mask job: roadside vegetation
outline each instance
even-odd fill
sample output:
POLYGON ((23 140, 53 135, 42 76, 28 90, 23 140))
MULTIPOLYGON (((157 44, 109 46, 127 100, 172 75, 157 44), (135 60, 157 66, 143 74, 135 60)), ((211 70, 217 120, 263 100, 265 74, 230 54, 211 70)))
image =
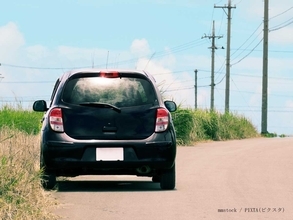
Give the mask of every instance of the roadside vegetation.
MULTIPOLYGON (((3 106, 0 110, 0 219, 58 219, 51 212, 53 208, 57 206, 57 202, 53 197, 51 193, 42 189, 40 181, 41 172, 39 169, 39 133, 43 114, 23 109, 19 106, 3 106)), ((172 114, 177 136, 178 145, 193 145, 197 142, 206 141, 219 141, 233 139, 242 139, 260 136, 257 131, 250 121, 241 116, 230 114, 222 114, 215 111, 182 109, 180 108, 172 114)))
POLYGON ((57 205, 57 202, 50 193, 43 190, 40 183, 39 156, 39 134, 38 136, 41 115, 32 112, 19 109, 16 110, 6 106, 0 110, 0 219, 10 220, 11 219, 21 219, 25 220, 38 219, 58 219, 52 213, 51 209, 57 205))
POLYGON ((220 113, 216 111, 204 110, 182 109, 179 108, 176 112, 172 113, 175 129, 176 129, 178 145, 191 145, 197 142, 212 140, 213 141, 221 141, 234 139, 238 139, 251 138, 260 136, 257 130, 250 121, 243 116, 231 113, 220 113))

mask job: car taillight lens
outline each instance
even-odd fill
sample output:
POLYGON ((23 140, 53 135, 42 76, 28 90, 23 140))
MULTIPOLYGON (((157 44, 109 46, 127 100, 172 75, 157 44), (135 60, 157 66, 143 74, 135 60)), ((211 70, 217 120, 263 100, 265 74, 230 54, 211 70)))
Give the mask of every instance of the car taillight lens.
POLYGON ((49 114, 49 122, 52 129, 53 130, 59 132, 64 132, 64 129, 62 116, 62 112, 61 108, 55 108, 51 110, 49 114))
POLYGON ((101 71, 100 73, 100 77, 111 78, 118 78, 119 76, 119 72, 115 71, 101 71))
POLYGON ((168 127, 169 121, 169 113, 166 109, 162 108, 158 108, 160 109, 157 109, 156 121, 155 132, 161 132, 165 131, 168 127))

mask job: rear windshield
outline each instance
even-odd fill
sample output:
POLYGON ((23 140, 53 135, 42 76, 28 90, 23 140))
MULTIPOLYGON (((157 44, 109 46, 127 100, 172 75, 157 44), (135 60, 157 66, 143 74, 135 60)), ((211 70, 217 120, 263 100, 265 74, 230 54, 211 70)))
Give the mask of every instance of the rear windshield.
POLYGON ((152 104, 155 102, 156 98, 153 86, 148 80, 140 78, 132 78, 128 77, 118 78, 90 77, 84 77, 80 78, 74 78, 69 80, 66 84, 64 90, 62 99, 65 102, 73 104, 88 103, 86 102, 94 103, 105 103, 117 106, 118 107, 127 107, 141 105, 152 104))

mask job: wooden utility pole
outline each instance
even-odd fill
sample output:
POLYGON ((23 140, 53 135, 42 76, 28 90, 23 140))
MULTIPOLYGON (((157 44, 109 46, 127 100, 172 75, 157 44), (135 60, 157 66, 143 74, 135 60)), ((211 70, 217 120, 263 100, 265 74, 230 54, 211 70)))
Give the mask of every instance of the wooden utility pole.
POLYGON ((226 13, 228 18, 227 36, 227 40, 226 59, 226 81, 225 98, 225 112, 229 112, 229 108, 230 90, 230 51, 231 33, 231 10, 232 8, 236 8, 236 6, 231 7, 231 0, 228 0, 228 7, 227 5, 223 6, 214 6, 214 8, 222 8, 225 12, 226 13), (228 13, 224 10, 224 9, 228 9, 228 13))
POLYGON ((213 26, 212 35, 208 36, 204 36, 203 38, 207 38, 212 39, 212 46, 209 48, 212 50, 211 57, 211 100, 210 109, 213 110, 214 110, 214 85, 215 87, 214 78, 215 55, 215 50, 218 49, 215 45, 215 38, 219 38, 218 39, 222 38, 222 36, 215 36, 215 23, 213 20, 213 26))
POLYGON ((269 29, 268 31, 269 21, 269 0, 264 0, 264 22, 263 41, 263 74, 262 93, 262 113, 261 132, 263 134, 268 133, 267 128, 267 122, 268 102, 268 35, 269 29))
POLYGON ((195 86, 194 84, 195 92, 195 109, 197 109, 197 76, 198 70, 196 69, 194 70, 195 76, 195 86))

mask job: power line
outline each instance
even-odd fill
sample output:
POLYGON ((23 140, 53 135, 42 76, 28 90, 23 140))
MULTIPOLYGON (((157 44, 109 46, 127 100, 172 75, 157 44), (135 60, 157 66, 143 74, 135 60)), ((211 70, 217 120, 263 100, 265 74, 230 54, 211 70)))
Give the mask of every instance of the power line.
POLYGON ((65 68, 63 67, 43 67, 29 66, 17 65, 11 64, 1 63, 1 66, 4 66, 13 68, 30 69, 47 70, 57 70, 72 69, 89 68, 90 68, 90 66, 76 67, 65 68))
MULTIPOLYGON (((254 35, 261 26, 262 25, 262 21, 259 26, 254 30, 256 31, 252 31, 254 32, 246 39, 242 45, 238 47, 239 48, 234 51, 236 52, 233 52, 231 56, 232 56, 238 51, 243 47, 241 46, 244 46, 249 39, 254 35)), ((238 56, 235 58, 234 58, 235 60, 238 56)), ((248 47, 244 48, 247 49, 247 48, 248 47)), ((259 33, 258 36, 260 35, 259 33)), ((255 41, 254 39, 253 41, 255 41)), ((251 45, 250 43, 249 45, 251 45)))
MULTIPOLYGON (((0 83, 3 84, 44 84, 55 83, 55 81, 4 81, 0 83)), ((153 74, 154 76, 168 74, 179 73, 183 72, 187 72, 194 71, 190 69, 188 70, 177 70, 169 72, 161 72, 153 74)), ((293 80, 293 77, 290 77, 270 76, 269 79, 286 80, 286 81, 291 80, 293 80)), ((232 72, 233 75, 235 76, 252 77, 256 78, 260 78, 262 77, 257 75, 241 74, 232 72)), ((204 76, 206 77, 199 77, 198 80, 202 80, 211 78, 208 76, 204 76)), ((199 69, 199 71, 204 72, 210 73, 210 70, 199 69)), ((178 83, 187 82, 191 81, 189 80, 184 80, 182 81, 178 80, 178 83)), ((223 74, 225 73, 219 70, 214 73, 223 74)), ((219 81, 216 85, 220 83, 219 81)), ((223 80, 222 78, 221 81, 223 80)), ((290 83, 289 81, 288 83, 290 83)))
MULTIPOLYGON (((271 53, 293 53, 293 51, 278 50, 267 50, 271 53)), ((247 48, 245 49, 231 49, 232 51, 235 50, 248 51, 252 50, 247 48)), ((253 50, 255 51, 262 52, 262 50, 253 50)))
POLYGON ((217 83, 215 84, 218 85, 224 80, 225 76, 225 74, 222 79, 217 83))
MULTIPOLYGON (((246 101, 247 105, 248 107, 249 105, 248 101, 244 98, 243 93, 240 92, 241 96, 245 103, 246 101)), ((233 79, 232 80, 232 81, 234 84, 237 90, 239 91, 239 89, 233 79)), ((254 118, 257 118, 255 117, 257 116, 253 115, 254 118)))
POLYGON ((292 9, 293 9, 293 7, 290 7, 290 8, 281 13, 274 16, 269 19, 271 20, 275 18, 284 14, 292 9))
POLYGON ((255 47, 246 55, 238 61, 230 65, 233 66, 239 63, 251 54, 259 45, 263 40, 262 38, 255 47))
POLYGON ((42 84, 55 83, 55 81, 9 81, 5 82, 2 82, 2 84, 42 84))
MULTIPOLYGON (((205 40, 204 42, 201 38, 196 40, 195 40, 173 47, 171 47, 167 52, 166 50, 160 51, 155 53, 154 58, 157 58, 166 56, 184 51, 206 44, 205 40)), ((92 65, 79 66, 71 67, 48 67, 28 66, 20 65, 4 63, 0 63, 0 65, 13 68, 29 69, 48 70, 60 70, 73 69, 92 68, 92 65)), ((107 66, 114 65, 128 64, 137 62, 138 59, 145 58, 145 56, 141 56, 139 57, 125 60, 117 62, 118 61, 116 61, 112 63, 108 63, 107 66)), ((100 67, 101 68, 105 66, 105 64, 98 64, 94 66, 96 67, 100 67)))
MULTIPOLYGON (((231 89, 231 91, 241 93, 252 94, 256 95, 256 94, 261 96, 262 93, 260 92, 244 91, 240 90, 235 90, 231 89)), ((292 98, 292 95, 278 94, 271 93, 270 96, 278 97, 287 98, 292 98)), ((219 88, 217 89, 222 91, 225 89, 219 88)))
POLYGON ((292 18, 288 20, 287 21, 282 23, 283 24, 278 25, 273 28, 269 30, 271 32, 276 31, 288 26, 293 23, 293 18, 292 18))

